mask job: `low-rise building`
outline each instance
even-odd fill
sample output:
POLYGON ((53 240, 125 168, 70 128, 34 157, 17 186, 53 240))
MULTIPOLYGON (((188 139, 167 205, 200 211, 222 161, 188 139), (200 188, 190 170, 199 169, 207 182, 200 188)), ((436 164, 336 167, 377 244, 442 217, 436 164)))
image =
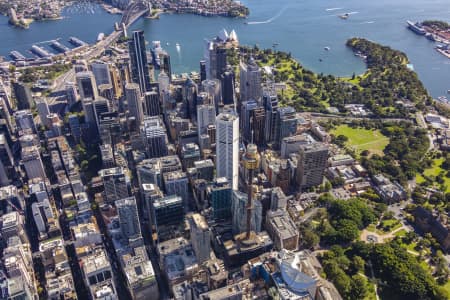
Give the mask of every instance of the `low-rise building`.
POLYGON ((273 211, 268 211, 266 217, 266 228, 274 243, 274 247, 278 250, 285 249, 294 251, 298 249, 299 237, 299 233, 296 226, 289 216, 289 214, 284 210, 279 210, 273 211))

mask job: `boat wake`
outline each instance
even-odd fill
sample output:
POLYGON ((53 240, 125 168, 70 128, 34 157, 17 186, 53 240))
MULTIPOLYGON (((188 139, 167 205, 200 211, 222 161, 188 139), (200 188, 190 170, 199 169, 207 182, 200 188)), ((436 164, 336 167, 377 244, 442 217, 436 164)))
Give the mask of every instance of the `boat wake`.
POLYGON ((349 15, 357 14, 360 12, 354 11, 352 12, 346 13, 349 15))
POLYGON ((366 21, 364 22, 360 23, 362 24, 372 24, 376 22, 374 21, 366 21))
POLYGON ((337 10, 341 10, 344 8, 340 8, 336 7, 338 8, 327 8, 326 11, 333 11, 337 10))
POLYGON ((259 21, 251 22, 247 22, 248 25, 268 24, 274 21, 280 17, 286 10, 289 7, 285 6, 287 7, 282 8, 276 15, 269 19, 265 21, 259 21))

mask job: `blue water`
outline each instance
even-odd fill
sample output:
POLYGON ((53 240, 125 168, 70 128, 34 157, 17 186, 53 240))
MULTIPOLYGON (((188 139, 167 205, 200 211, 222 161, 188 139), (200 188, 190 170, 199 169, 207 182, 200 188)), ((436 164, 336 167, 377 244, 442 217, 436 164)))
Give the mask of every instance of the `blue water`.
MULTIPOLYGON (((198 63, 203 55, 204 39, 212 37, 225 27, 228 31, 235 29, 242 44, 253 45, 257 44, 261 47, 272 47, 274 43, 278 43, 277 49, 289 52, 306 67, 316 72, 341 76, 349 76, 355 73, 359 74, 365 71, 365 64, 345 46, 345 42, 349 37, 360 36, 406 52, 419 76, 434 97, 445 94, 450 87, 450 60, 433 50, 434 44, 408 30, 405 25, 407 20, 439 19, 450 22, 450 8, 448 0, 382 0, 372 1, 350 0, 243 0, 252 13, 247 20, 216 17, 204 17, 192 15, 161 15, 159 20, 140 19, 131 29, 145 29, 147 41, 160 40, 164 48, 170 53, 173 70, 178 73, 198 70, 198 63), (348 20, 341 20, 337 15, 352 12, 348 20), (180 43, 180 52, 175 47, 176 43, 180 43), (330 47, 331 51, 324 51, 324 47, 330 47)), ((95 40, 99 32, 111 33, 114 22, 120 17, 110 15, 97 8, 95 14, 87 14, 66 10, 65 14, 68 18, 58 22, 56 27, 51 23, 34 23, 29 31, 23 31, 2 25, 8 21, 0 17, 0 36, 6 33, 8 42, 0 44, 0 55, 5 55, 11 50, 29 47, 28 41, 32 38, 36 41, 45 40, 73 35, 90 42, 95 40)))

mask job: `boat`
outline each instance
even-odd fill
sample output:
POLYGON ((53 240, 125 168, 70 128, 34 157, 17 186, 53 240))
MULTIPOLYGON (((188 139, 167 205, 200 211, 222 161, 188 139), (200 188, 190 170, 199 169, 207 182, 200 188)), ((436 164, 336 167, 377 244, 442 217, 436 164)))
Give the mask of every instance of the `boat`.
POLYGON ((407 21, 407 25, 410 30, 419 35, 425 35, 426 33, 425 29, 423 28, 419 22, 413 23, 415 22, 409 21, 407 21))
POLYGON ((449 94, 450 94, 450 89, 446 92, 449 94))
POLYGON ((105 34, 103 33, 99 33, 97 38, 97 42, 99 42, 103 40, 105 36, 105 34))
POLYGON ((348 14, 350 13, 346 13, 342 15, 339 15, 339 19, 340 18, 344 20, 348 19, 350 15, 348 14))
POLYGON ((323 50, 329 51, 330 49, 331 48, 327 46, 323 48, 325 49, 323 50))

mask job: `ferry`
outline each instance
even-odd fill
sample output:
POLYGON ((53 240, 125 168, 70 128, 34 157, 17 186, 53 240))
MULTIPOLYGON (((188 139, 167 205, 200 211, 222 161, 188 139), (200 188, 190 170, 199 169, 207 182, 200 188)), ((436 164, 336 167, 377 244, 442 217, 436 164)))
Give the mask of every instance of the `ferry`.
POLYGON ((19 52, 17 51, 11 51, 10 54, 11 57, 16 61, 26 60, 26 57, 19 52))
POLYGON ((409 21, 407 21, 407 25, 409 29, 417 34, 421 35, 425 35, 426 33, 425 29, 423 28, 419 22, 413 23, 415 22, 409 21))
POLYGON ((347 20, 349 18, 350 14, 348 13, 346 13, 342 15, 339 15, 339 19, 340 18, 344 20, 347 20))
POLYGON ((330 47, 327 46, 325 47, 324 48, 325 51, 330 51, 330 47))

